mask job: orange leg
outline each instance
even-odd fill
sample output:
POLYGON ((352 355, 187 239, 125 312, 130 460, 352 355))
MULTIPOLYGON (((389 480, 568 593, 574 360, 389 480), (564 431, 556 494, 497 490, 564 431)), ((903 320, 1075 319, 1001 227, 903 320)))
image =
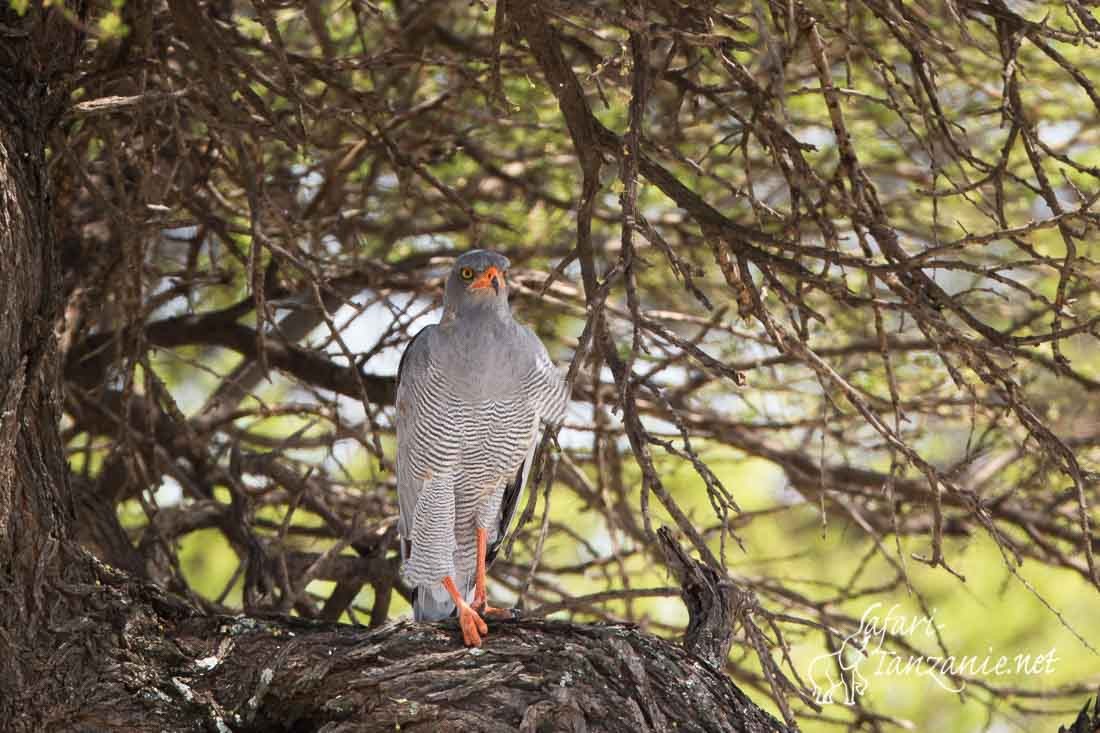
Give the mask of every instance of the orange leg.
POLYGON ((479 528, 476 530, 477 542, 477 559, 474 601, 472 605, 483 617, 503 619, 510 619, 514 617, 511 610, 492 607, 487 603, 486 578, 487 534, 485 529, 479 528))
POLYGON ((453 580, 450 576, 445 576, 442 583, 452 598, 458 610, 458 616, 464 642, 468 646, 479 647, 481 643, 481 637, 486 636, 488 631, 485 621, 467 603, 456 587, 453 580))

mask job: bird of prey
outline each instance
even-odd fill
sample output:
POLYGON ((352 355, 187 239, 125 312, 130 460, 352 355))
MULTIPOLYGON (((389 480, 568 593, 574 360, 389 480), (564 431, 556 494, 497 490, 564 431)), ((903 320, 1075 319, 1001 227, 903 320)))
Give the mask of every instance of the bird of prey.
POLYGON ((476 249, 458 256, 446 284, 442 321, 419 332, 403 353, 398 371, 397 404, 397 481, 403 578, 415 588, 414 617, 417 621, 441 620, 456 613, 466 646, 479 646, 488 629, 483 618, 511 615, 486 603, 485 571, 504 539, 529 472, 542 424, 560 424, 567 404, 567 385, 539 339, 528 327, 514 321, 507 298, 508 259, 497 253, 476 249))

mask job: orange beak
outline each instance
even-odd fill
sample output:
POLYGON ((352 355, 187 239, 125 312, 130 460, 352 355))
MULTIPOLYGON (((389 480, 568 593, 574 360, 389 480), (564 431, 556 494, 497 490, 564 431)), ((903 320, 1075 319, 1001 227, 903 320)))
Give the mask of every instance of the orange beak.
POLYGON ((469 289, 474 290, 486 289, 490 287, 494 289, 495 293, 499 295, 501 287, 504 285, 504 275, 494 266, 490 266, 485 270, 469 285, 469 289))

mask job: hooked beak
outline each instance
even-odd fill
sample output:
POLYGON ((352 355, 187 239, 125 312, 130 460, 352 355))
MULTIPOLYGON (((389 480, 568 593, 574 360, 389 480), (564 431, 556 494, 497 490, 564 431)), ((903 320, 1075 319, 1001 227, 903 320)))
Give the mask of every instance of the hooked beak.
POLYGON ((498 296, 504 283, 504 274, 494 266, 490 266, 485 270, 470 284, 469 289, 474 290, 481 290, 491 287, 498 296))

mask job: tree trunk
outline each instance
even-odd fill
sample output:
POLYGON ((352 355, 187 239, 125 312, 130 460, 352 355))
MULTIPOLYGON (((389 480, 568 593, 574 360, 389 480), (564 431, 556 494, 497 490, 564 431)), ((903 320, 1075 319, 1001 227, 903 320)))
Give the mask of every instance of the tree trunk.
POLYGON ((5 729, 26 727, 22 721, 47 719, 27 712, 46 702, 63 700, 84 683, 67 677, 75 670, 84 678, 90 666, 92 649, 84 645, 98 633, 83 622, 84 600, 74 591, 93 580, 88 564, 75 561, 68 530, 74 518, 67 483, 67 469, 59 432, 58 354, 54 329, 59 311, 59 259, 52 228, 46 146, 48 136, 66 102, 59 92, 63 75, 71 69, 80 38, 58 9, 31 8, 21 17, 6 2, 0 5, 0 27, 5 29, 0 51, 0 262, 4 263, 0 286, 0 466, 0 720, 12 721, 5 729))
MULTIPOLYGON (((54 128, 67 103, 65 80, 72 72, 83 38, 58 8, 32 7, 21 17, 0 0, 0 24, 6 36, 0 48, 0 261, 5 264, 0 286, 0 515, 0 728, 13 731, 313 730, 534 731, 782 730, 783 726, 752 704, 721 671, 670 643, 622 626, 589 626, 533 620, 494 625, 482 651, 465 650, 453 624, 416 625, 404 620, 371 632, 346 626, 309 624, 294 619, 218 618, 204 615, 185 602, 93 559, 72 540, 77 523, 59 431, 60 393, 55 328, 59 320, 61 283, 48 176, 48 143, 63 144, 54 128)), ((82 18, 82 7, 71 7, 72 17, 82 18)))

